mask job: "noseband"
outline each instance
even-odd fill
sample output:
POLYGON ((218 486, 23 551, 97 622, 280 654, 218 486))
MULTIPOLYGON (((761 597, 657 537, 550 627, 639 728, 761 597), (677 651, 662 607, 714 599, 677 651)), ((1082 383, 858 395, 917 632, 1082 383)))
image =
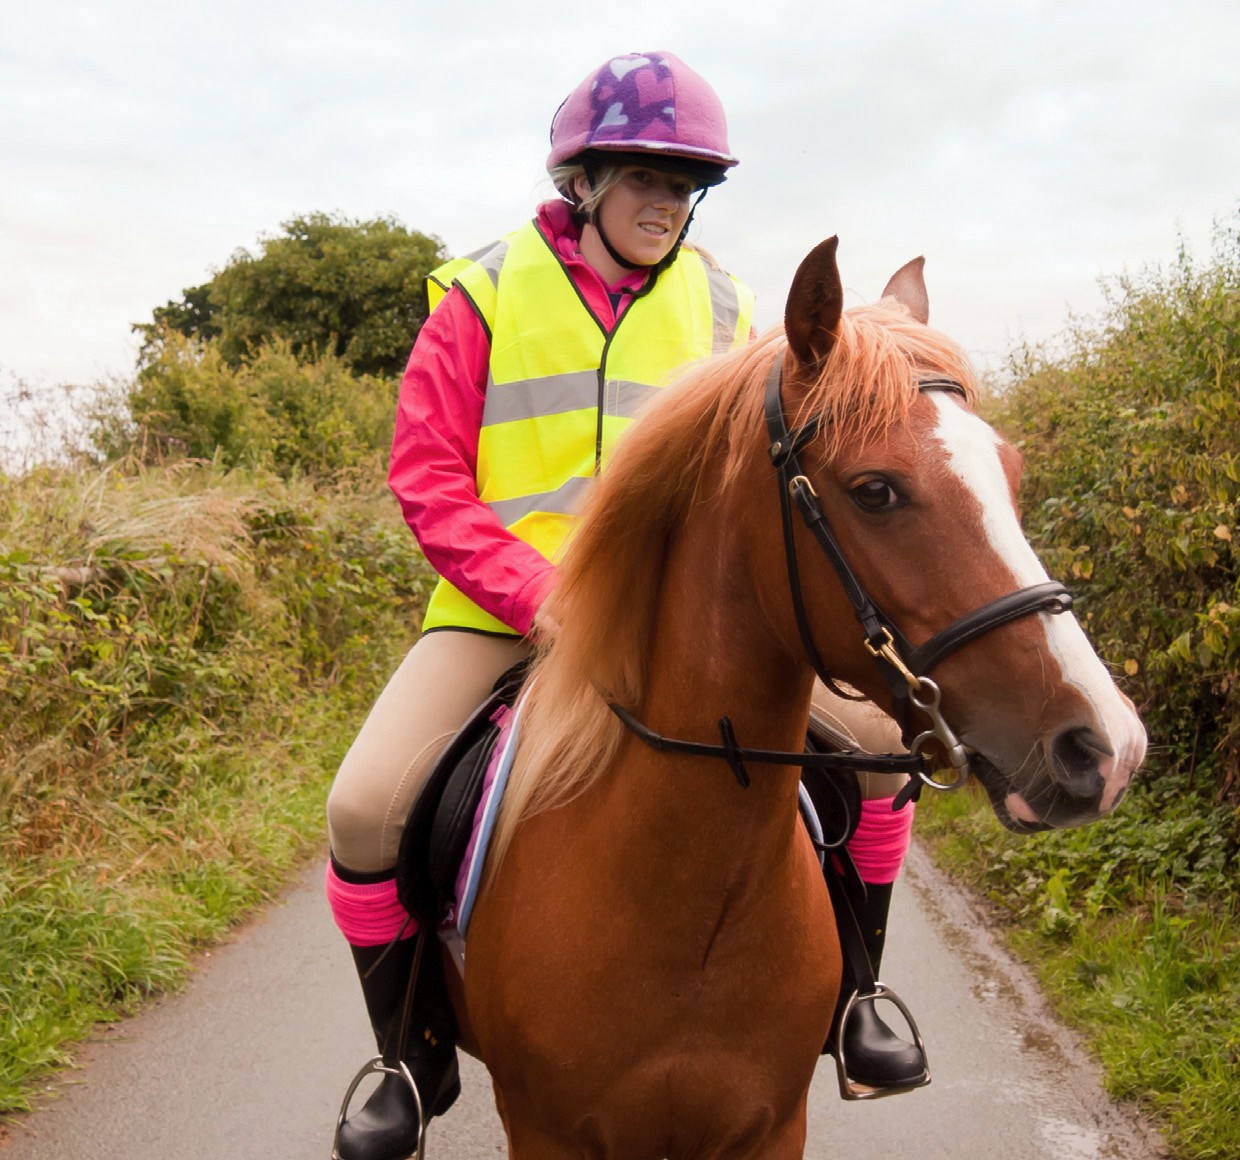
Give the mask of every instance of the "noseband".
MULTIPOLYGON (((898 628, 878 608, 852 570, 832 530, 812 484, 797 457, 821 430, 823 419, 818 415, 792 433, 788 430, 782 400, 782 360, 777 355, 767 379, 764 403, 770 457, 778 477, 783 537, 792 604, 805 655, 820 680, 839 695, 850 696, 839 689, 826 669, 810 632, 800 580, 792 512, 793 504, 832 566, 852 606, 871 654, 892 696, 908 754, 830 753, 788 753, 740 748, 728 717, 719 719, 720 746, 669 738, 651 731, 619 704, 609 703, 610 710, 646 744, 660 751, 726 759, 741 786, 749 785, 746 763, 775 763, 834 770, 908 773, 913 776, 892 807, 898 809, 909 799, 916 799, 925 785, 942 791, 963 785, 970 771, 967 751, 940 712, 941 690, 926 674, 960 647, 1007 623, 1038 612, 1063 613, 1072 607, 1072 596, 1060 582, 1050 581, 1020 589, 971 611, 917 647, 912 646, 898 628), (942 746, 957 776, 950 782, 937 781, 930 753, 934 742, 942 746), (911 723, 913 708, 929 718, 929 729, 915 735, 911 723)), ((947 378, 925 377, 918 382, 920 392, 945 391, 967 398, 962 384, 947 378)))

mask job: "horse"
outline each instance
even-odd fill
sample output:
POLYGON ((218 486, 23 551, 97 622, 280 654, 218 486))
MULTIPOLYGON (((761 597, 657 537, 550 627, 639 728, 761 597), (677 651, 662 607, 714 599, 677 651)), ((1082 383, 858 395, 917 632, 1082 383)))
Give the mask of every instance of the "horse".
POLYGON ((792 281, 782 327, 689 371, 638 418, 588 497, 551 601, 555 631, 541 647, 525 687, 515 761, 469 933, 463 978, 448 970, 463 1048, 486 1064, 514 1159, 802 1157, 808 1092, 838 998, 842 956, 819 861, 798 811, 798 784, 814 674, 849 685, 905 720, 914 755, 980 779, 1001 822, 1021 832, 1087 823, 1114 809, 1145 752, 1145 731, 1021 533, 1015 503, 1021 457, 973 412, 977 385, 961 348, 930 327, 920 258, 895 274, 879 302, 845 310, 834 237, 809 252, 792 281))

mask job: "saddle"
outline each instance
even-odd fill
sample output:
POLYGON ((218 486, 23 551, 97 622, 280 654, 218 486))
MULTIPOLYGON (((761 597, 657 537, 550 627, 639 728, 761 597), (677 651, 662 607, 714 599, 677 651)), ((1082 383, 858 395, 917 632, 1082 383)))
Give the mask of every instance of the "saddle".
POLYGON ((401 838, 396 871, 397 898, 423 929, 435 930, 444 916, 457 904, 457 875, 468 848, 487 773, 501 733, 501 722, 516 702, 529 664, 524 660, 503 673, 489 696, 474 712, 442 752, 413 805, 401 838))

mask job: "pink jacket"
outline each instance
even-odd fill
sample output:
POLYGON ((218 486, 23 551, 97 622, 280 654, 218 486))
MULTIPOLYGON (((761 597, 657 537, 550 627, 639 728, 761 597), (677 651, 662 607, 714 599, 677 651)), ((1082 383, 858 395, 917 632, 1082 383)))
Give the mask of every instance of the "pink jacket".
MULTIPOLYGON (((490 351, 487 333, 464 294, 454 287, 429 317, 416 339, 400 388, 388 481, 430 565, 488 612, 522 635, 530 631, 536 610, 554 585, 555 566, 535 549, 510 533, 478 496, 476 480, 477 449, 487 382, 490 351)), ((634 291, 640 288, 646 275, 638 270, 610 288, 580 254, 580 234, 565 203, 554 200, 539 206, 535 223, 557 250, 587 306, 610 334, 634 291), (618 295, 619 307, 614 306, 609 291, 618 295)))

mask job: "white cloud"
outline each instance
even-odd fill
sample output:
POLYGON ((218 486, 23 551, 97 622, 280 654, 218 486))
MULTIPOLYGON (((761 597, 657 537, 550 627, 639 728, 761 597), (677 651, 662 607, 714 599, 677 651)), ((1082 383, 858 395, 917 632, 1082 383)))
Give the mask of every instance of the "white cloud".
POLYGON ((775 321, 796 262, 822 236, 840 233, 842 273, 857 300, 877 294, 892 269, 924 252, 935 320, 987 363, 1023 334, 1038 340, 1098 304, 1097 277, 1173 257, 1178 233, 1204 251, 1213 219, 1231 217, 1240 201, 1240 152, 1235 142, 1240 93, 1240 10, 1228 0, 1188 0, 1172 8, 1146 0, 1024 0, 1004 4, 902 0, 832 7, 804 0, 718 0, 708 16, 642 0, 612 7, 610 16, 559 5, 481 0, 455 5, 379 0, 190 4, 133 0, 36 6, 3 0, 6 30, 0 76, 0 369, 36 381, 88 380, 130 369, 135 348, 128 327, 294 215, 320 209, 364 217, 388 213, 463 252, 514 226, 543 195, 547 127, 558 100, 593 66, 611 53, 658 46, 676 52, 710 79, 724 99, 741 168, 703 203, 697 237, 760 292, 762 322, 775 321))

